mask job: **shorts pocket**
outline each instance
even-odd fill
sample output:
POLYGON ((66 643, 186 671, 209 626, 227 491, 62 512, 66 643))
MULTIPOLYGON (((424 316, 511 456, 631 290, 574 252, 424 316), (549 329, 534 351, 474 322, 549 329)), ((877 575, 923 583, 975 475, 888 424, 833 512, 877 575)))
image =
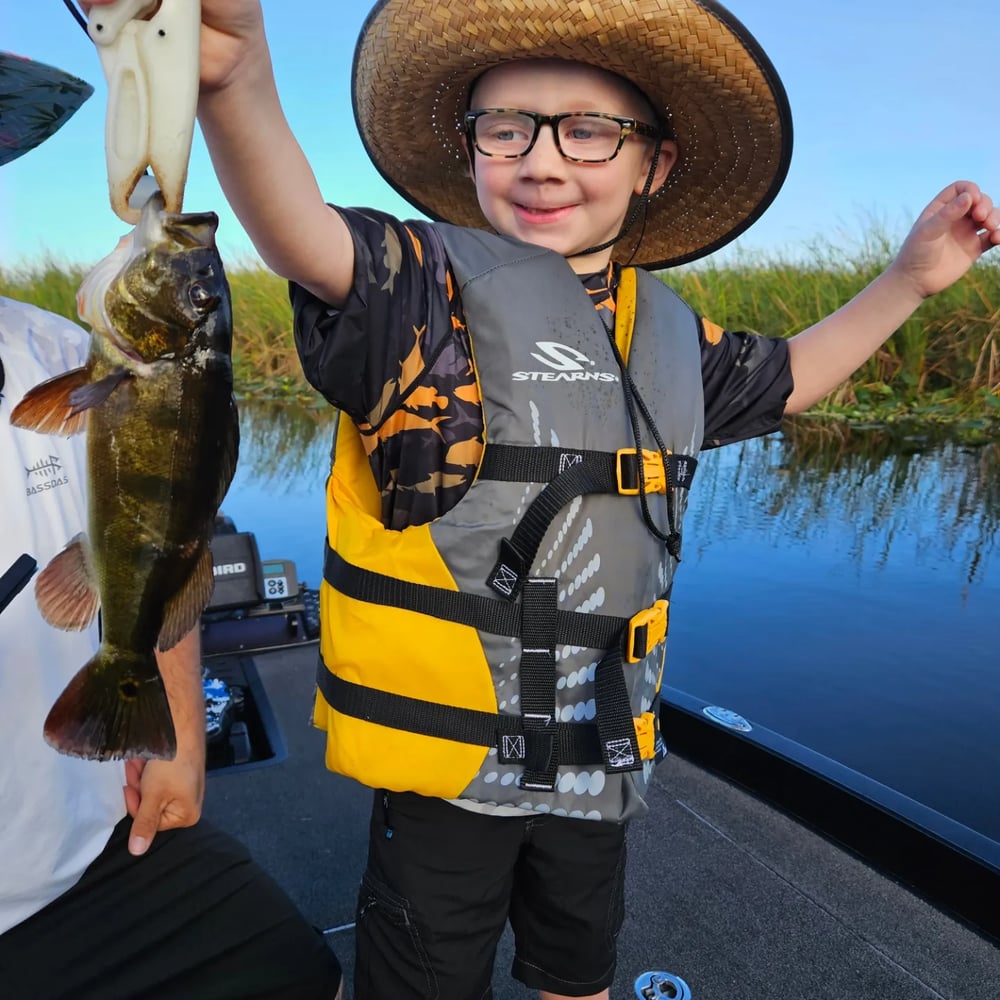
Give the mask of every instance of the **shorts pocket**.
POLYGON ((423 931, 415 918, 409 901, 391 890, 385 883, 366 871, 360 887, 356 912, 357 955, 354 988, 356 1000, 380 1000, 388 996, 418 997, 422 1000, 440 1000, 438 981, 422 937, 423 931))
POLYGON ((606 941, 613 955, 615 951, 617 938, 623 924, 625 915, 625 878, 627 858, 627 843, 623 842, 621 852, 616 869, 609 901, 606 941))

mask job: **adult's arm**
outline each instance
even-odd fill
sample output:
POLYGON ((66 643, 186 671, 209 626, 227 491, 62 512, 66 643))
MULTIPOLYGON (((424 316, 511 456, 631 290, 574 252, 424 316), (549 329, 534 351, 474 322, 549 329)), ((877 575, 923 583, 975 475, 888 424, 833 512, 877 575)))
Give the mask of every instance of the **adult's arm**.
POLYGON ((132 759, 126 762, 125 806, 133 819, 128 850, 135 855, 143 854, 159 831, 194 825, 200 819, 205 787, 205 707, 201 665, 200 628, 196 627, 179 643, 168 651, 156 653, 158 667, 164 682, 173 718, 177 742, 177 752, 173 761, 132 759))

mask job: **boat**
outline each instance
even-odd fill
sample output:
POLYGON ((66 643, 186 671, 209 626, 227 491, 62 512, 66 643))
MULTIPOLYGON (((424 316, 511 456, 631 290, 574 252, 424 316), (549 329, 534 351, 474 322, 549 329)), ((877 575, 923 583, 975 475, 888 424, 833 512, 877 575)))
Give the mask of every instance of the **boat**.
POLYGON ((217 515, 212 542, 214 586, 212 597, 201 618, 201 640, 206 717, 207 771, 251 769, 284 760, 287 754, 281 731, 251 655, 292 648, 317 646, 319 633, 319 592, 299 583, 294 562, 281 559, 261 560, 254 534, 238 531, 232 520, 223 514, 217 515))
MULTIPOLYGON (((649 815, 631 825, 626 914, 613 997, 691 1000, 922 1000, 996 1000, 1000 991, 1000 844, 720 706, 704 704, 682 691, 664 687, 660 721, 671 754, 657 770, 648 797, 649 815)), ((371 790, 323 768, 323 735, 308 725, 318 653, 318 596, 284 559, 260 561, 254 536, 221 519, 213 545, 217 590, 201 624, 206 682, 223 681, 231 691, 228 715, 210 741, 206 817, 243 840, 330 941, 351 976, 356 887, 365 861, 371 790)), ((515 1000, 533 995, 507 976, 514 947, 508 931, 499 944, 494 987, 495 1000, 515 1000)))

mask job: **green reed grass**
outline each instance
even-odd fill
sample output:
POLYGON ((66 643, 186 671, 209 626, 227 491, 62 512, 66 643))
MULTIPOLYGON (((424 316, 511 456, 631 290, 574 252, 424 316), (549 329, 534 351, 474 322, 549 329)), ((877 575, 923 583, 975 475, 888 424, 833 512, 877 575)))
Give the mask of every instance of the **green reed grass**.
MULTIPOLYGON (((964 419, 1000 421, 1000 265, 988 259, 977 264, 962 280, 928 300, 854 376, 813 408, 817 414, 836 415, 850 419, 964 419)), ((699 312, 721 326, 788 337, 811 326, 850 299, 889 265, 894 251, 889 239, 877 233, 848 252, 826 244, 811 245, 802 259, 746 254, 724 264, 702 263, 662 274, 663 279, 699 312)))
MULTIPOLYGON (((992 437, 1000 436, 1000 263, 987 258, 949 289, 928 300, 850 380, 817 405, 814 413, 855 423, 870 421, 964 422, 992 437)), ((843 304, 886 267, 894 255, 891 241, 877 230, 848 251, 823 243, 812 244, 797 256, 738 255, 722 263, 700 263, 661 274, 698 312, 721 326, 787 337, 803 330, 843 304)), ((234 304, 234 366, 238 394, 260 397, 294 397, 319 405, 323 400, 304 382, 294 349, 291 314, 286 283, 253 261, 236 261, 227 265, 234 304)), ((86 270, 48 260, 18 271, 0 271, 0 294, 27 301, 75 319, 75 292, 86 270)))
POLYGON ((324 402, 304 379, 295 349, 292 331, 292 312, 289 300, 287 282, 261 266, 244 264, 228 269, 234 312, 234 377, 238 392, 266 397, 291 396, 310 402, 324 402))

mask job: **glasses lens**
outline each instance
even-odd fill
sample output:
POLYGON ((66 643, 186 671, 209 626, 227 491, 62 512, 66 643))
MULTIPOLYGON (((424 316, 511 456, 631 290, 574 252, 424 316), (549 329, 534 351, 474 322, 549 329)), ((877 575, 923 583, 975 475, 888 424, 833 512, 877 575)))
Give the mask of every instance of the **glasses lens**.
POLYGON ((528 149, 534 136, 535 124, 533 119, 517 112, 495 111, 479 115, 475 120, 475 143, 482 153, 494 156, 520 156, 528 149))
POLYGON ((600 161, 612 157, 616 152, 620 142, 622 127, 616 120, 592 115, 579 115, 562 119, 559 124, 559 142, 564 155, 578 160, 589 161, 600 161))
MULTIPOLYGON (((612 117, 596 113, 588 114, 583 113, 558 118, 558 141, 563 155, 573 160, 589 162, 600 162, 614 157, 621 144, 622 125, 612 117)), ((524 155, 531 146, 536 134, 536 120, 531 115, 517 111, 493 110, 474 113, 474 142, 481 152, 490 156, 517 157, 524 155)))

